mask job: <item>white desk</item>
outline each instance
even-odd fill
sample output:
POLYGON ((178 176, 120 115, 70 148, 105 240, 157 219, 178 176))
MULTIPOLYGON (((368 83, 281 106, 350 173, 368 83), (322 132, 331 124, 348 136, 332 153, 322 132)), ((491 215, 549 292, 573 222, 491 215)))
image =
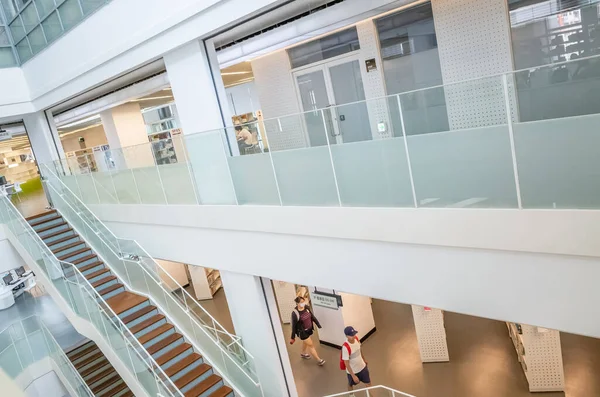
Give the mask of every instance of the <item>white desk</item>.
POLYGON ((0 285, 0 310, 8 308, 12 306, 15 302, 15 298, 21 296, 25 291, 29 291, 32 287, 36 285, 35 276, 32 271, 25 273, 22 277, 17 278, 15 282, 9 285, 0 285))

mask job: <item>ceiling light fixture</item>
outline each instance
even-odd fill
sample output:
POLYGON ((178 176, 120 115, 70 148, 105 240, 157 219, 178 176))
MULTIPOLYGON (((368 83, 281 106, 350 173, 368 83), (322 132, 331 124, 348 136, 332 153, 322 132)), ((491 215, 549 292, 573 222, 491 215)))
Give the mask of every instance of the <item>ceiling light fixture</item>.
POLYGON ((96 115, 65 125, 58 125, 57 128, 62 129, 68 128, 79 125, 84 124, 88 122, 96 120, 100 120, 101 118, 99 114, 96 115))

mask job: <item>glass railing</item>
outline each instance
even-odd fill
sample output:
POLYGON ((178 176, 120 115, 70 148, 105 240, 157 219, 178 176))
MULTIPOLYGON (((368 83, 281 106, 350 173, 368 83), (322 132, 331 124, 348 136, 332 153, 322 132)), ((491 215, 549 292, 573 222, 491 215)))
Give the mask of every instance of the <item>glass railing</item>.
POLYGON ((597 56, 412 91, 370 100, 344 104, 287 116, 253 122, 241 126, 173 137, 174 153, 169 164, 162 164, 162 154, 155 153, 151 143, 111 150, 111 170, 84 174, 66 159, 52 165, 66 184, 87 204, 179 204, 378 207, 525 208, 600 208, 600 186, 595 182, 600 160, 594 150, 600 143, 600 56, 597 56))
POLYGON ((105 302, 75 265, 58 260, 6 196, 0 196, 0 218, 7 227, 18 242, 59 292, 74 314, 93 325, 102 337, 107 345, 111 347, 137 380, 143 389, 151 396, 159 395, 168 396, 183 396, 177 388, 139 342, 122 321, 105 302))
POLYGON ((344 397, 342 396, 351 397, 415 397, 415 396, 402 392, 392 389, 386 386, 380 385, 376 386, 350 391, 324 396, 325 397, 344 397))
POLYGON ((0 367, 11 379, 16 380, 23 371, 33 364, 48 357, 53 364, 47 372, 56 371, 63 382, 72 395, 78 397, 93 397, 94 395, 41 319, 36 314, 13 323, 0 332, 0 367))
POLYGON ((69 222, 127 287, 136 293, 150 297, 153 301, 187 339, 207 360, 218 372, 229 380, 246 396, 261 396, 261 388, 254 368, 254 358, 243 346, 239 337, 226 331, 224 327, 208 313, 200 303, 196 300, 158 263, 134 240, 117 238, 78 198, 58 177, 52 170, 46 168, 44 172, 48 189, 54 206, 69 222))

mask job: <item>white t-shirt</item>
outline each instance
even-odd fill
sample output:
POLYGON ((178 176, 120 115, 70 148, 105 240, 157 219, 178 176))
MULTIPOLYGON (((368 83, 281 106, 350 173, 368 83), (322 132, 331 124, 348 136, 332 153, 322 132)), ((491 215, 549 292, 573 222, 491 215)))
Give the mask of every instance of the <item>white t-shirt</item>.
MULTIPOLYGON (((355 339, 354 343, 351 343, 346 340, 347 345, 350 345, 351 352, 349 355, 346 346, 342 346, 342 360, 346 361, 348 359, 350 366, 355 374, 363 370, 366 366, 361 354, 361 345, 359 341, 355 339)), ((347 368, 347 373, 350 373, 347 368)))

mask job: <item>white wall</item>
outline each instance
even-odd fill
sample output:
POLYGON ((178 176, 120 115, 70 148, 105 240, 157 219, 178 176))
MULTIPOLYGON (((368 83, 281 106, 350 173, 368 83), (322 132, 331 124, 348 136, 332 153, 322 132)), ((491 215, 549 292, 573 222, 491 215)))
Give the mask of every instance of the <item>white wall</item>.
POLYGON ((6 117, 33 112, 34 108, 32 103, 28 84, 24 73, 21 68, 7 68, 5 69, 0 69, 0 87, 3 87, 0 91, 0 117, 6 117))
POLYGON ((588 314, 588 304, 600 299, 596 281, 600 276, 600 258, 577 256, 583 254, 600 256, 595 238, 600 220, 594 211, 550 211, 419 209, 296 208, 290 207, 132 206, 91 206, 118 236, 136 239, 154 256, 231 271, 268 277, 272 279, 330 288, 345 292, 490 318, 518 322, 598 337, 600 333, 599 320, 588 314), (259 255, 245 255, 240 261, 240 252, 256 252, 257 247, 265 247, 259 255), (573 255, 547 254, 559 251, 573 255))
POLYGON ((238 115, 255 112, 261 109, 260 101, 257 94, 255 81, 253 81, 246 83, 232 86, 225 89, 230 108, 230 109, 234 115, 238 115))
POLYGON ((80 150, 79 137, 83 137, 85 140, 85 144, 86 148, 89 148, 97 146, 109 144, 108 143, 102 124, 95 127, 91 128, 69 135, 65 136, 61 141, 63 148, 65 152, 69 152, 77 150, 80 150))
POLYGON ((4 231, 4 227, 0 227, 0 276, 4 275, 4 273, 12 269, 17 268, 24 265, 25 263, 22 258, 14 248, 8 239, 4 231))
POLYGON ((160 274, 161 279, 168 285, 171 290, 177 289, 181 286, 186 286, 188 283, 187 273, 185 268, 186 264, 182 263, 158 259, 155 260, 161 265, 165 272, 172 276, 168 277, 165 273, 161 271, 160 274))

